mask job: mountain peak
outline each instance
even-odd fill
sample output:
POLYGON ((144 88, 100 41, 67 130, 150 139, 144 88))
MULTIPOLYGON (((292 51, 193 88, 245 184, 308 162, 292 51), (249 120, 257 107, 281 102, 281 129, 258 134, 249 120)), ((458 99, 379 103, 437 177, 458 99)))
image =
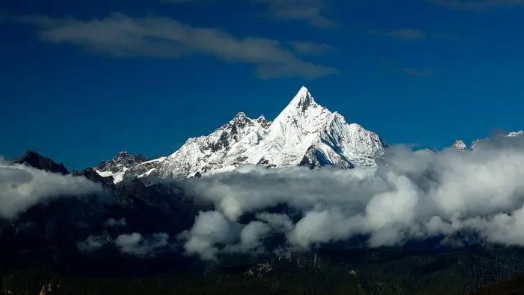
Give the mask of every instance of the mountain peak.
POLYGON ((129 152, 127 151, 122 151, 118 152, 114 159, 117 159, 127 157, 129 156, 129 152))
POLYGON ((240 112, 236 114, 236 116, 228 123, 230 124, 226 124, 226 126, 235 125, 245 126, 247 124, 251 124, 249 123, 253 121, 253 119, 249 118, 244 112, 240 112))
POLYGON ((243 119, 247 118, 246 114, 243 112, 238 112, 234 119, 243 119))
POLYGON ((462 139, 457 139, 452 146, 454 148, 460 150, 466 150, 467 148, 467 146, 462 139))
POLYGON ((302 110, 308 109, 307 108, 311 105, 316 105, 316 103, 313 97, 309 91, 305 86, 302 86, 301 88, 292 100, 290 104, 302 110))
POLYGON ((45 170, 54 173, 60 173, 64 175, 68 174, 68 171, 62 163, 55 163, 52 159, 45 157, 34 151, 27 151, 24 155, 17 159, 13 161, 13 163, 20 164, 24 164, 41 170, 45 170))
POLYGON ((267 128, 271 125, 271 121, 267 120, 265 116, 263 115, 262 115, 256 120, 263 128, 267 128))

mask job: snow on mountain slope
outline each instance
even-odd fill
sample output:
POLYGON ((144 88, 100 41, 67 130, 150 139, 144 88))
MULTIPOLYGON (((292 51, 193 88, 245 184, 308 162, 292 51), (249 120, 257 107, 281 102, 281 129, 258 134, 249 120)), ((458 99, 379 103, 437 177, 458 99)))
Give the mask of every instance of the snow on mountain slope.
POLYGON ((241 112, 236 115, 231 121, 209 135, 190 139, 177 151, 160 163, 159 174, 162 177, 170 177, 181 178, 228 171, 233 170, 246 160, 242 156, 250 147, 255 146, 264 138, 271 123, 262 116, 257 119, 248 118, 245 114, 241 112))
POLYGON ((259 164, 271 167, 282 167, 304 165, 314 168, 328 165, 332 165, 343 168, 350 168, 356 166, 375 166, 374 158, 380 156, 387 145, 378 135, 357 124, 348 124, 341 115, 317 104, 307 88, 302 87, 295 97, 273 122, 267 121, 263 116, 257 119, 248 118, 244 113, 240 113, 232 120, 209 135, 190 139, 177 151, 165 159, 158 162, 158 176, 181 178, 211 174, 234 170, 238 166, 246 164, 259 164))

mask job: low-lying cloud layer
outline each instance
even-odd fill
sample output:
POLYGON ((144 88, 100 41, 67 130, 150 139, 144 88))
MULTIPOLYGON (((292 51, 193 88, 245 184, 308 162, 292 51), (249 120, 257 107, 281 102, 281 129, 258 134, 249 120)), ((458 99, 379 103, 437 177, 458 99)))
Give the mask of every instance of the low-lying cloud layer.
POLYGON ((460 232, 473 232, 487 242, 524 246, 524 138, 499 138, 477 143, 474 151, 462 151, 447 149, 436 153, 428 150, 413 151, 405 147, 392 147, 380 162, 378 168, 346 170, 325 168, 311 171, 305 168, 267 169, 259 167, 244 167, 234 172, 180 182, 185 189, 196 196, 210 200, 216 205, 216 211, 202 213, 196 218, 195 225, 180 237, 185 241, 185 249, 188 254, 197 254, 203 259, 215 259, 217 253, 233 251, 261 251, 264 239, 277 233, 284 234, 287 249, 308 249, 320 244, 343 241, 359 236, 368 236, 367 243, 370 247, 400 245, 410 240, 453 235, 460 232), (296 221, 284 214, 259 213, 283 203, 300 213, 296 221), (245 221, 246 213, 260 212, 249 221, 245 221))
POLYGON ((0 159, 0 218, 5 218, 10 219, 25 211, 31 207, 41 203, 65 196, 72 196, 79 197, 94 194, 102 193, 103 189, 101 185, 88 180, 84 177, 77 177, 70 175, 64 175, 47 172, 22 165, 10 165, 0 159))

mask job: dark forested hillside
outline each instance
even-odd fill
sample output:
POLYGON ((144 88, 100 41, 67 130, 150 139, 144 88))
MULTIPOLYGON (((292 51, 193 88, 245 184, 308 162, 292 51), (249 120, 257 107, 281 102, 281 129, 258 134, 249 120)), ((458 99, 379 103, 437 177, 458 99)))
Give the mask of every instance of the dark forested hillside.
POLYGON ((470 294, 471 295, 524 295, 524 276, 521 276, 516 278, 483 288, 477 291, 470 294))
MULTIPOLYGON (((20 266, 2 277, 3 294, 17 295, 28 294, 37 294, 44 287, 52 291, 44 294, 90 295, 147 294, 161 295, 166 294, 367 294, 402 295, 406 294, 449 295, 467 294, 480 288, 520 274, 524 274, 524 257, 519 249, 473 247, 471 248, 439 253, 433 252, 410 252, 399 249, 380 249, 365 251, 347 251, 312 254, 296 254, 284 257, 269 258, 262 262, 244 265, 241 260, 234 261, 230 259, 228 265, 217 266, 201 270, 192 269, 166 271, 162 273, 136 276, 82 274, 66 273, 41 264, 20 266)), ((503 294, 501 293, 474 293, 478 294, 503 294)))

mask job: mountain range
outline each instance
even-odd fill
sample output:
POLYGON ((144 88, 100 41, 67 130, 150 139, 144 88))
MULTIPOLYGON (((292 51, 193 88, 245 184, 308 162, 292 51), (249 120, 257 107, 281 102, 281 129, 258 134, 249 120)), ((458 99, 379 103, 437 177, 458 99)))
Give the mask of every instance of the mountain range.
POLYGON ((179 149, 168 156, 155 159, 148 159, 140 155, 134 156, 122 151, 113 160, 100 163, 95 169, 103 177, 112 176, 116 184, 126 178, 180 178, 199 177, 233 170, 242 165, 262 165, 269 168, 297 166, 306 166, 313 169, 325 166, 333 166, 343 168, 350 168, 376 165, 375 158, 380 157, 388 145, 380 136, 356 123, 348 123, 341 114, 331 111, 317 103, 312 95, 306 87, 302 87, 291 101, 273 121, 269 121, 263 116, 253 119, 240 112, 231 120, 207 136, 202 136, 188 139, 179 149))
MULTIPOLYGON (((389 145, 377 134, 356 123, 348 123, 340 113, 333 112, 317 103, 312 95, 306 87, 302 87, 290 102, 272 122, 262 115, 255 119, 248 117, 244 112, 240 112, 231 120, 208 135, 188 139, 180 148, 166 157, 147 158, 142 155, 133 155, 124 151, 120 152, 111 160, 103 161, 93 169, 102 177, 113 177, 115 185, 125 179, 140 179, 148 185, 164 179, 200 177, 233 170, 243 165, 261 165, 268 168, 277 168, 299 166, 304 166, 314 169, 326 166, 331 166, 345 169, 376 166, 376 159, 382 156, 389 145)), ((457 139, 451 147, 460 150, 474 149, 481 140, 475 140, 469 147, 462 139, 457 139)), ((501 135, 509 138, 523 135, 524 130, 501 135)))

